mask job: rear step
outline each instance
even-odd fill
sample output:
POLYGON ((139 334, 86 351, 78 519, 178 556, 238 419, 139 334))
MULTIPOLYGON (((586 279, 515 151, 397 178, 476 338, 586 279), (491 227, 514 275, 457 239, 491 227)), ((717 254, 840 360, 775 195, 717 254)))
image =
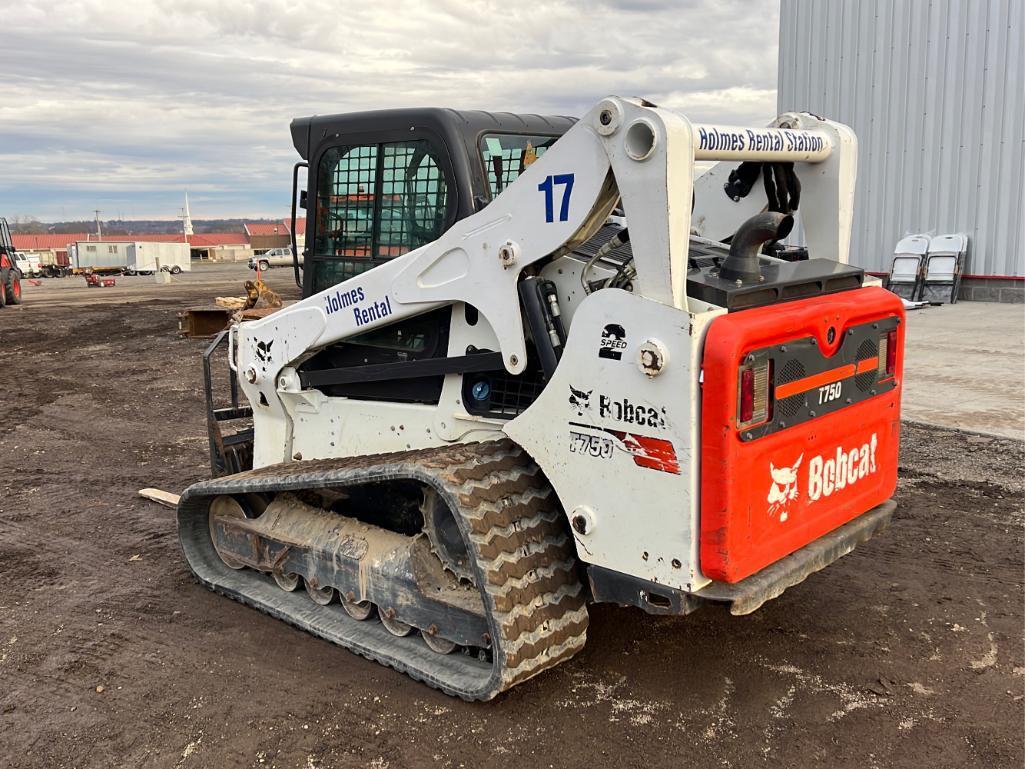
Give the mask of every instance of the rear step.
MULTIPOLYGON (((572 544, 564 528, 564 518, 547 480, 519 447, 507 440, 393 454, 277 465, 195 484, 184 491, 178 507, 179 537, 186 559, 199 580, 207 587, 446 692, 470 700, 486 700, 568 658, 584 647, 588 615, 572 544), (485 654, 436 654, 417 636, 398 637, 377 622, 358 621, 336 604, 318 605, 304 593, 290 592, 263 573, 279 554, 253 552, 244 559, 245 547, 231 547, 228 560, 237 568, 231 568, 213 546, 211 530, 267 546, 289 526, 261 525, 259 517, 224 526, 226 517, 209 515, 213 499, 316 490, 342 490, 353 485, 412 480, 434 490, 455 516, 470 555, 471 577, 478 590, 488 631, 480 641, 491 645, 485 654)), ((352 520, 339 515, 340 527, 352 520)))
POLYGON ((713 581, 697 592, 687 592, 592 565, 587 567, 593 602, 613 603, 638 607, 652 615, 686 615, 709 603, 726 604, 733 615, 749 615, 767 602, 780 596, 785 590, 798 584, 814 573, 825 568, 886 528, 896 507, 896 501, 888 500, 776 562, 737 583, 713 581))
POLYGON ((890 499, 769 566, 737 583, 713 582, 693 595, 698 598, 718 603, 728 603, 732 615, 745 615, 754 612, 766 602, 779 596, 787 589, 804 581, 807 577, 829 565, 885 529, 889 525, 897 503, 890 499))

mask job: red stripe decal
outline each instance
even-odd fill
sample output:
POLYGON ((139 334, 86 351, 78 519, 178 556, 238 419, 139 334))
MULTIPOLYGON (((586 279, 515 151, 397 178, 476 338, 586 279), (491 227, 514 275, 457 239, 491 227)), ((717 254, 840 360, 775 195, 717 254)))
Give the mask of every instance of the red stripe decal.
POLYGON ((633 461, 638 466, 678 475, 682 472, 672 441, 627 432, 603 428, 607 432, 616 436, 623 444, 625 449, 633 455, 633 461))

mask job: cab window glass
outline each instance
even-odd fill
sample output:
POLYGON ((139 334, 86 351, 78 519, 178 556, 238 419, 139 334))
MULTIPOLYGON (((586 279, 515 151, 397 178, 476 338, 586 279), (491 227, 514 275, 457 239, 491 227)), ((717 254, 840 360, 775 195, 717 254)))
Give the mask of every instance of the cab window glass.
POLYGON ((361 257, 371 257, 373 229, 374 194, 377 163, 377 145, 332 148, 321 158, 318 178, 315 255, 361 257))
POLYGON ((316 207, 316 229, 313 254, 317 261, 314 267, 314 286, 317 291, 370 269, 382 261, 406 253, 438 238, 442 233, 448 208, 448 187, 440 167, 437 153, 427 140, 346 146, 329 149, 319 162, 316 207))
POLYGON ((479 142, 492 198, 498 194, 521 174, 525 168, 544 153, 559 138, 550 136, 502 134, 484 134, 479 142))
POLYGON ((382 171, 380 185, 381 196, 379 230, 376 256, 397 256, 435 240, 441 234, 446 211, 446 186, 435 158, 430 154, 428 142, 422 141, 382 145, 382 171))

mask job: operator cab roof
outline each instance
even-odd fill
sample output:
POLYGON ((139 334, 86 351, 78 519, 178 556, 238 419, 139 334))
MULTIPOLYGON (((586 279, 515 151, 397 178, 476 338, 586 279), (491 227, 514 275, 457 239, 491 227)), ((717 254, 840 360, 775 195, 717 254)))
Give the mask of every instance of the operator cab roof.
POLYGON ((443 108, 410 108, 359 112, 299 118, 292 120, 291 129, 294 146, 303 159, 309 161, 311 147, 316 147, 334 136, 362 134, 368 139, 376 134, 382 134, 415 128, 425 129, 443 137, 453 149, 461 144, 469 150, 475 148, 481 134, 489 133, 529 134, 561 136, 576 122, 576 118, 565 116, 547 116, 504 112, 466 111, 443 108))

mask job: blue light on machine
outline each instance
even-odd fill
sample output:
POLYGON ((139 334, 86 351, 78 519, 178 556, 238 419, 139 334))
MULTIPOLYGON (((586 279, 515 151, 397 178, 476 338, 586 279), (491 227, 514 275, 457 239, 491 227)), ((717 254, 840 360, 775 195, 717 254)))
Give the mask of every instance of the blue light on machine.
POLYGON ((474 383, 471 389, 471 394, 474 399, 478 401, 485 401, 489 398, 491 389, 490 384, 486 381, 482 380, 474 383))

